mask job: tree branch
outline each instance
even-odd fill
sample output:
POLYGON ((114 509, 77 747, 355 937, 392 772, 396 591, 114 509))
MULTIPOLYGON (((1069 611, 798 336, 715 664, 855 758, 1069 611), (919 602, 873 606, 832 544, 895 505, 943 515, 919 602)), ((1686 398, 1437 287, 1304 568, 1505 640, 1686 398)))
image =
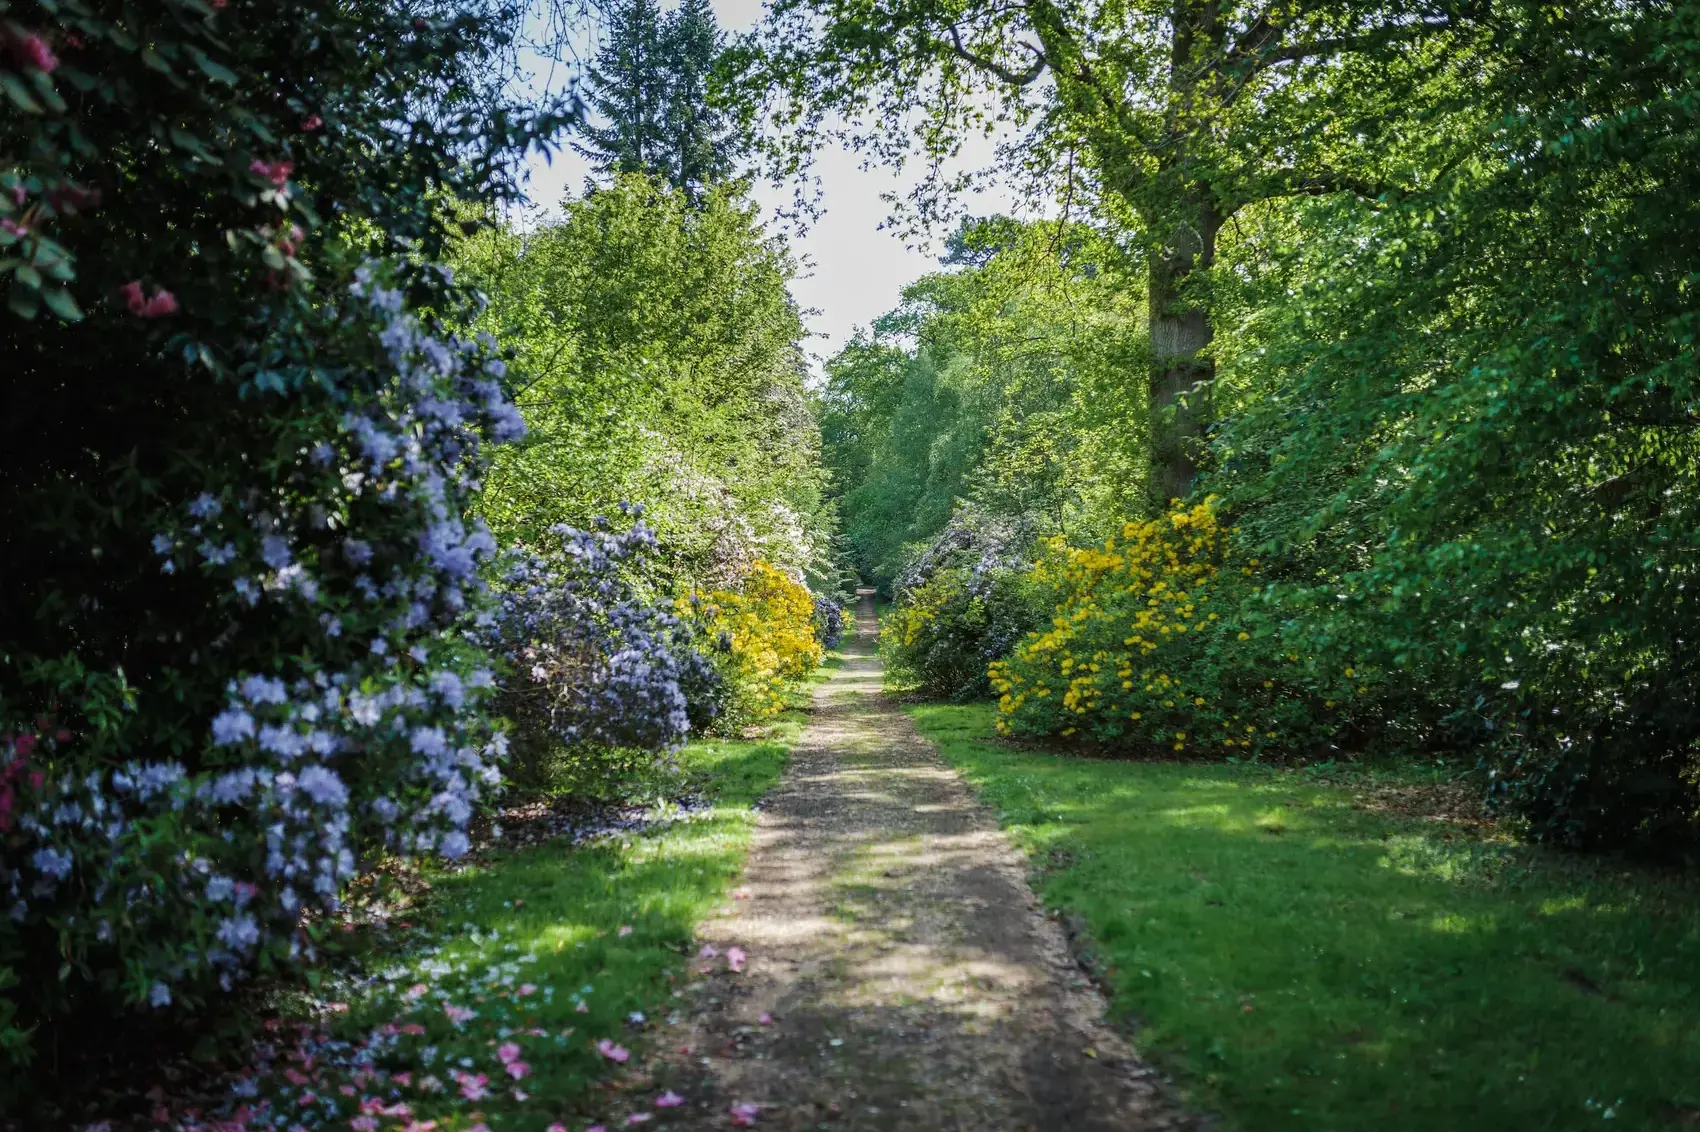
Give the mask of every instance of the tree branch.
POLYGON ((947 29, 953 53, 959 58, 980 69, 992 73, 1009 85, 1021 88, 1031 85, 1043 74, 1048 65, 1048 60, 1042 49, 1024 41, 1018 44, 1034 56, 1032 65, 1024 71, 1017 72, 995 61, 976 54, 964 47, 958 27, 952 23, 947 29))

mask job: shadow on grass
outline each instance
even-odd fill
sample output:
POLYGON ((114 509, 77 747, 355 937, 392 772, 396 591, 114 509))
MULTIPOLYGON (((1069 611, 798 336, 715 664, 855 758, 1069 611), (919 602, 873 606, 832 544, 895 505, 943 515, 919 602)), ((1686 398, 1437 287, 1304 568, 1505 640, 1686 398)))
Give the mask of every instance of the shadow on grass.
POLYGON ((1200 1104, 1222 1111, 1226 1127, 1241 1129, 1547 1129, 1678 1126, 1700 1117, 1700 904, 1694 886, 1604 862, 1582 861, 1478 836, 1452 823, 1387 817, 1354 809, 1352 790, 1261 767, 1088 761, 996 744, 989 705, 915 708, 919 726, 969 778, 1038 867, 1037 885, 1047 903, 1076 917, 1120 1019, 1136 1026, 1139 1044, 1174 1071, 1200 1104))

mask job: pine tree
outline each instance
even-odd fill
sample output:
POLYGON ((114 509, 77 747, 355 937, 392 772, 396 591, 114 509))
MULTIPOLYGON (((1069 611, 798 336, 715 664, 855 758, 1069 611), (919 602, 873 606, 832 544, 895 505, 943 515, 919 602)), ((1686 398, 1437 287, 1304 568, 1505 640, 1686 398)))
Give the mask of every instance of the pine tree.
POLYGON ((669 180, 694 200, 704 187, 731 174, 736 151, 723 112, 710 105, 708 81, 720 53, 719 31, 708 0, 687 0, 668 18, 664 31, 670 85, 665 124, 669 139, 670 159, 669 180))
POLYGON ((708 82, 721 51, 719 30, 708 0, 684 0, 679 8, 663 18, 656 0, 621 0, 615 11, 613 33, 594 60, 588 74, 586 102, 603 125, 584 125, 573 147, 603 174, 642 172, 665 179, 695 202, 704 187, 731 175, 738 151, 724 113, 711 105, 708 82))
POLYGON ((662 18, 657 0, 623 0, 615 13, 611 37, 596 55, 587 75, 586 103, 606 125, 585 125, 580 129, 581 139, 572 146, 601 173, 663 173, 669 144, 667 127, 669 87, 662 18))

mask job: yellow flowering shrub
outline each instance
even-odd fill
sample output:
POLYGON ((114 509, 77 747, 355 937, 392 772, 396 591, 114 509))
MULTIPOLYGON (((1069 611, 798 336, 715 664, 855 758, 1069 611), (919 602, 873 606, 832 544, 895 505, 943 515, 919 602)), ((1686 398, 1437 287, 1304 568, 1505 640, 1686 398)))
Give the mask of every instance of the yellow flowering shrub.
POLYGON ((815 630, 815 600, 807 587, 768 563, 757 561, 738 591, 716 590, 694 594, 679 601, 680 613, 719 649, 717 656, 730 694, 721 719, 731 725, 771 718, 785 707, 786 693, 821 664, 823 649, 815 630))
POLYGON ((1278 627, 1262 616, 1258 559, 1240 559, 1211 499, 1155 519, 1125 524, 1121 536, 1092 547, 1070 547, 1054 540, 1032 577, 1055 595, 1050 627, 1029 635, 990 670, 1002 732, 1089 737, 1103 742, 1245 758, 1273 749, 1301 752, 1340 734, 1371 681, 1367 672, 1283 651, 1278 627))

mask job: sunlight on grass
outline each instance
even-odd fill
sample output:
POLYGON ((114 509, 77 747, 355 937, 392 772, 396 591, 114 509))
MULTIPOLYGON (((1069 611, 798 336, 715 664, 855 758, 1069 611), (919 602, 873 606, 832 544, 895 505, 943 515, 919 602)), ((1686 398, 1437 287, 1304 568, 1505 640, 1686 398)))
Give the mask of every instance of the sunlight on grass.
MULTIPOLYGON (((1700 1102, 1700 893, 1622 865, 1529 850, 1498 834, 1488 841, 1455 824, 1386 816, 1354 808, 1353 770, 1285 771, 1258 766, 1116 762, 1017 749, 994 740, 992 707, 928 705, 911 709, 919 726, 970 780, 1039 870, 1035 884, 1048 904, 1080 917, 1090 932, 1089 956, 1114 994, 1113 1012, 1201 1107, 1223 1113, 1225 1130, 1379 1130, 1558 1129, 1608 1127, 1657 1128, 1681 1122, 1700 1102)), ((1363 772, 1365 784, 1437 782, 1433 770, 1363 772)))

